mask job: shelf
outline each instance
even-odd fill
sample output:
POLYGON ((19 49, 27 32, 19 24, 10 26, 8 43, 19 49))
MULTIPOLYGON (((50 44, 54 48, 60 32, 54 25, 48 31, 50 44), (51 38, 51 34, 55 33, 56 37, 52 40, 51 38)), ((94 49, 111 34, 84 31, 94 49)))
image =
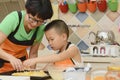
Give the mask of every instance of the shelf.
POLYGON ((116 62, 120 62, 120 57, 94 57, 90 56, 86 57, 88 56, 84 56, 82 57, 83 61, 83 62, 87 62, 96 63, 105 63, 116 62))

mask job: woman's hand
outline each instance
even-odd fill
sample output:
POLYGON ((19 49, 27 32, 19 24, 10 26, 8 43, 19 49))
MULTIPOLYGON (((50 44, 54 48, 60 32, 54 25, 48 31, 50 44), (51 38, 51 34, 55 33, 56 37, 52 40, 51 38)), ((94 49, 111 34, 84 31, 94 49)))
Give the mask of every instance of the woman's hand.
POLYGON ((13 66, 14 70, 21 71, 24 69, 23 65, 21 60, 14 57, 13 56, 10 60, 11 65, 13 66))
POLYGON ((23 62, 23 65, 26 67, 30 67, 34 65, 36 65, 37 61, 36 62, 36 58, 31 58, 33 59, 28 59, 23 62))

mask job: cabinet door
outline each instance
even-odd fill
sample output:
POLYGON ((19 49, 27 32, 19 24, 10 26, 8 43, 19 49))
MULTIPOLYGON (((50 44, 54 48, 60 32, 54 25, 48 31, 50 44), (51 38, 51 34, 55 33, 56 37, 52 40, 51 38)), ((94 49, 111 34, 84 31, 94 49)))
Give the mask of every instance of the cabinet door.
POLYGON ((2 21, 5 16, 9 13, 13 11, 17 11, 18 10, 19 11, 25 9, 24 7, 25 3, 25 1, 23 0, 0 0, 0 23, 2 21))

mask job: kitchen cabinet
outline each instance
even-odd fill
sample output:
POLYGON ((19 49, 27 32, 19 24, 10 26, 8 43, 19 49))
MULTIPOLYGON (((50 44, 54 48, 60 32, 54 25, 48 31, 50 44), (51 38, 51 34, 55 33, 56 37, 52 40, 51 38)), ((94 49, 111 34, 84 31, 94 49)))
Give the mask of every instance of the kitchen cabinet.
POLYGON ((111 63, 113 63, 120 62, 120 57, 98 57, 86 56, 82 56, 83 61, 85 64, 90 63, 92 66, 92 70, 99 69, 107 69, 107 66, 111 65, 111 63))
POLYGON ((0 0, 0 23, 2 21, 5 16, 9 13, 13 11, 19 10, 19 11, 24 9, 25 1, 23 0, 0 0))
POLYGON ((0 2, 9 2, 11 0, 0 0, 0 2))

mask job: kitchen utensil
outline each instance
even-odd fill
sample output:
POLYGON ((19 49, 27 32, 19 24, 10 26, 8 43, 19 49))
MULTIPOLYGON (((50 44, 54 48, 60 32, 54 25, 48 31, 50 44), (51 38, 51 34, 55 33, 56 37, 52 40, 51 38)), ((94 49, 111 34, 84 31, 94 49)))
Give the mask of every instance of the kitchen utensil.
POLYGON ((91 42, 91 44, 101 44, 105 43, 110 44, 114 44, 115 40, 115 37, 113 31, 97 31, 97 33, 91 32, 89 34, 89 38, 92 33, 95 37, 95 41, 94 39, 95 42, 91 42))
POLYGON ((63 80, 85 80, 86 76, 86 72, 83 72, 75 71, 73 72, 63 72, 63 80))
POLYGON ((66 1, 65 2, 61 2, 59 5, 59 7, 62 13, 67 13, 68 11, 68 5, 66 1))
POLYGON ((91 70, 91 64, 89 63, 84 67, 70 67, 66 68, 63 72, 63 79, 66 80, 85 80, 86 76, 86 73, 91 70))
POLYGON ((118 0, 108 0, 108 6, 111 11, 116 12, 118 8, 118 0))
POLYGON ((90 55, 95 56, 104 56, 115 57, 119 56, 119 48, 120 50, 119 46, 115 45, 108 45, 104 44, 101 44, 97 45, 91 45, 90 48, 90 55))
POLYGON ((91 72, 91 80, 106 80, 105 77, 105 76, 107 72, 107 70, 99 69, 97 70, 95 70, 91 72))
POLYGON ((53 80, 63 80, 62 72, 65 68, 66 67, 62 67, 50 66, 52 67, 48 67, 48 71, 53 80))
POLYGON ((75 13, 77 12, 77 4, 76 0, 68 0, 68 7, 70 12, 75 13))
POLYGON ((78 2, 77 5, 79 11, 82 12, 86 12, 87 8, 87 3, 85 2, 78 2))
POLYGON ((107 1, 105 0, 98 0, 97 2, 97 6, 99 10, 99 11, 104 12, 106 11, 107 7, 107 1))
POLYGON ((93 13, 94 12, 95 12, 97 8, 96 1, 93 1, 91 0, 87 2, 87 7, 89 11, 93 13))
POLYGON ((114 61, 109 64, 111 65, 108 65, 107 69, 106 80, 120 80, 120 62, 118 61, 114 61))

